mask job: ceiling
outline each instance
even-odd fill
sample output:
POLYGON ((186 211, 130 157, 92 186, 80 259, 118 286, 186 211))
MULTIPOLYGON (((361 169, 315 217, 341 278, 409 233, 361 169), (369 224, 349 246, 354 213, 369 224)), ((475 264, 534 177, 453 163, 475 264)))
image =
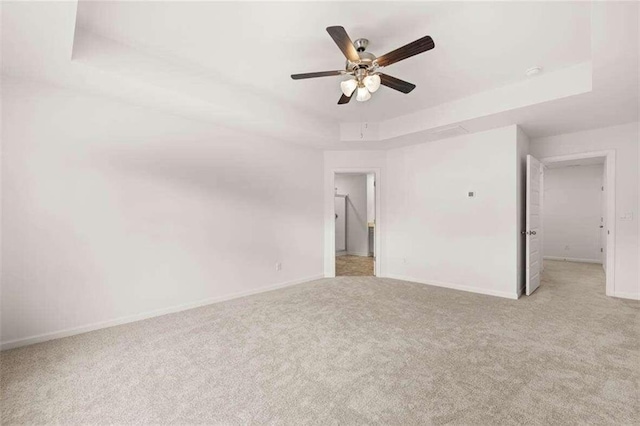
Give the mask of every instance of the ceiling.
POLYGON ((123 2, 82 0, 78 2, 3 3, 2 27, 3 75, 36 78, 202 121, 215 123, 289 141, 331 149, 382 149, 446 137, 436 129, 459 125, 472 132, 507 124, 519 124, 533 137, 628 122, 638 117, 638 6, 632 3, 538 2, 123 2), (384 87, 368 102, 338 106, 340 77, 293 81, 289 74, 344 68, 344 58, 324 29, 330 25, 344 25, 353 40, 362 36, 370 40, 369 50, 378 56, 423 36, 432 35, 437 48, 386 68, 384 72, 418 85, 408 96, 384 87), (532 79, 525 76, 525 70, 533 66, 544 66, 544 73, 532 79), (364 136, 361 131, 364 122, 371 132, 364 136))
POLYGON ((415 3, 378 2, 374 3, 214 2, 110 2, 81 2, 78 9, 78 26, 105 37, 169 57, 199 65, 210 72, 210 77, 246 86, 252 90, 263 90, 270 95, 342 121, 358 120, 363 110, 369 120, 376 121, 395 117, 527 78, 524 71, 539 64, 551 71, 590 60, 590 5, 586 3, 445 3, 439 2, 415 3), (344 25, 353 40, 361 37, 370 39, 368 50, 379 56, 425 35, 431 35, 437 44, 434 50, 390 66, 385 72, 416 84, 418 88, 408 96, 385 88, 364 104, 336 105, 340 95, 339 76, 293 82, 291 73, 344 69, 345 59, 324 28, 331 25, 344 25))

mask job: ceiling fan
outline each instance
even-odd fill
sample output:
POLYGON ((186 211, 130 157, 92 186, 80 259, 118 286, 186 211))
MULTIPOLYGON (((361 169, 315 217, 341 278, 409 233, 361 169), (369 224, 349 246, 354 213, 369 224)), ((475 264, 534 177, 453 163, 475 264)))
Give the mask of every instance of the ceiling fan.
POLYGON ((381 84, 406 94, 412 91, 416 86, 412 84, 380 72, 379 69, 421 53, 425 52, 434 48, 435 44, 430 36, 426 36, 379 57, 365 51, 369 41, 361 38, 352 42, 345 30, 342 26, 331 26, 326 29, 329 34, 347 59, 345 70, 328 71, 299 74, 292 74, 291 78, 295 80, 320 77, 348 75, 350 78, 341 82, 340 86, 343 94, 337 104, 347 104, 355 91, 357 100, 361 102, 369 100, 374 92, 378 90, 381 84))

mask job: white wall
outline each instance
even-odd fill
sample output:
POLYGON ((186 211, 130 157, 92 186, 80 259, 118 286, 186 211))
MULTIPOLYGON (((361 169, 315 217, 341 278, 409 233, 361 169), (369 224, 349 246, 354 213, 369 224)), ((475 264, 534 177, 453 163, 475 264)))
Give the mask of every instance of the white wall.
POLYGON ((595 151, 610 150, 615 150, 616 172, 616 218, 609 218, 609 226, 615 226, 615 281, 614 294, 619 297, 640 298, 640 289, 638 261, 638 242, 640 238, 638 226, 638 188, 640 184, 638 176, 639 155, 638 150, 638 122, 622 125, 531 140, 531 153, 538 158, 595 151), (630 213, 634 215, 632 219, 623 219, 630 213))
POLYGON ((518 292, 518 265, 519 217, 517 201, 518 195, 518 155, 526 155, 526 135, 520 135, 520 151, 518 151, 518 126, 509 127, 386 151, 325 151, 325 274, 331 275, 334 242, 332 238, 333 217, 333 172, 340 169, 378 170, 377 191, 380 198, 376 221, 380 247, 376 259, 380 264, 380 276, 392 277, 516 299, 518 292), (467 198, 467 191, 476 191, 477 198, 467 198))
POLYGON ((3 79, 2 140, 2 342, 9 342, 64 331, 83 330, 288 283, 319 277, 322 273, 322 152, 243 134, 112 101, 48 86, 3 79), (275 263, 282 262, 282 271, 276 271, 275 263))
POLYGON ((602 263, 602 246, 600 225, 603 214, 603 165, 587 165, 545 169, 544 203, 543 218, 545 233, 543 252, 545 257, 597 263, 602 263))
POLYGON ((386 213, 386 259, 388 276, 516 299, 518 288, 518 241, 519 227, 517 197, 517 126, 509 127, 388 151, 383 209, 386 213), (468 191, 476 191, 475 198, 468 198, 468 191))
POLYGON ((348 195, 346 205, 346 234, 347 254, 362 256, 368 256, 368 236, 367 213, 367 175, 363 174, 335 174, 335 187, 337 190, 337 194, 348 195))

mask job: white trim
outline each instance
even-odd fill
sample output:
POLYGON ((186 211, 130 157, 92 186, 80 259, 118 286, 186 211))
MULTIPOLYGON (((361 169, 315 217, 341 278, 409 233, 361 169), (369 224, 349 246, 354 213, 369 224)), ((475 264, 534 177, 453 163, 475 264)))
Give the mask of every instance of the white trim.
POLYGON ((389 278, 404 281, 439 287, 487 295, 517 300, 518 298, 518 294, 514 293, 490 290, 481 288, 463 285, 427 280, 418 279, 399 275, 392 274, 387 276, 384 278, 389 278))
MULTIPOLYGON (((330 278, 335 276, 335 206, 334 202, 335 188, 335 173, 349 173, 368 174, 373 173, 375 177, 375 221, 376 225, 374 229, 375 251, 376 255, 382 253, 381 248, 381 238, 383 225, 381 207, 381 192, 382 184, 381 169, 378 167, 365 167, 361 168, 336 168, 326 171, 325 180, 325 219, 324 262, 324 277, 330 278)), ((381 277, 382 265, 381 256, 377 255, 374 262, 375 268, 375 276, 381 277)))
POLYGON ((602 260, 600 259, 593 259, 571 258, 564 257, 548 256, 544 256, 544 259, 547 260, 564 261, 568 262, 587 263, 598 264, 602 264, 602 260))
POLYGON ((606 278, 606 296, 613 296, 617 294, 615 290, 615 247, 616 225, 617 218, 616 213, 616 173, 615 169, 616 165, 616 150, 605 150, 601 151, 586 152, 574 154, 541 158, 540 161, 545 164, 562 162, 582 159, 603 157, 605 159, 607 194, 607 221, 606 225, 608 231, 606 244, 607 250, 605 274, 606 278))
POLYGON ((257 294, 292 286, 324 278, 323 274, 276 284, 261 288, 234 293, 229 295, 206 299, 174 306, 118 318, 111 320, 103 321, 66 329, 8 341, 0 343, 0 350, 6 350, 70 336, 81 334, 97 330, 130 323, 142 320, 187 310, 213 304, 234 299, 257 294))
POLYGON ((640 294, 636 293, 628 293, 622 292, 618 292, 614 294, 613 297, 620 298, 635 300, 640 300, 640 294))
MULTIPOLYGON (((349 232, 348 223, 348 217, 347 213, 348 209, 348 203, 349 199, 347 194, 339 195, 341 194, 334 194, 334 208, 335 218, 337 219, 338 215, 335 211, 335 199, 336 197, 340 198, 344 198, 344 211, 343 213, 345 217, 344 220, 344 231, 345 229, 344 238, 344 250, 336 252, 336 256, 340 256, 348 254, 348 230, 349 232)), ((335 219, 334 221, 334 228, 335 226, 335 219)), ((334 242, 335 244, 335 237, 334 242)))

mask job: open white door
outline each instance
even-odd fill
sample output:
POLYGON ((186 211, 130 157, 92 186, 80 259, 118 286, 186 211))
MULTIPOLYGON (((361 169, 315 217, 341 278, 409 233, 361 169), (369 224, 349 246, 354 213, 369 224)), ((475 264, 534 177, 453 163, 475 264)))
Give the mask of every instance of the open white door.
POLYGON ((529 154, 527 160, 526 210, 526 295, 531 295, 540 285, 540 275, 542 256, 541 240, 539 237, 541 234, 541 179, 542 167, 540 162, 529 154))
POLYGON ((335 212, 334 210, 335 218, 335 250, 336 254, 339 253, 346 252, 346 199, 347 199, 345 195, 335 195, 335 212))
POLYGON ((607 195, 605 191, 607 187, 606 178, 607 180, 606 159, 603 169, 603 176, 601 190, 601 209, 602 209, 599 228, 600 228, 600 237, 601 257, 603 268, 606 273, 607 257, 607 230, 606 226, 607 208, 607 195))

